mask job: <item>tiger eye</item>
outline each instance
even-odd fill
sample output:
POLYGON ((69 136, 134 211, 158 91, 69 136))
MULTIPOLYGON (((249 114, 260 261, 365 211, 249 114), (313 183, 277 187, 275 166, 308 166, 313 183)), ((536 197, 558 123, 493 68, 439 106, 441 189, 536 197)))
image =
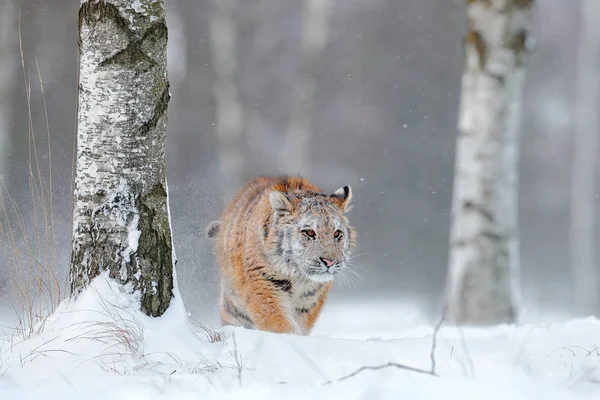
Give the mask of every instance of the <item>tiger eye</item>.
POLYGON ((336 230, 334 233, 334 238, 337 239, 342 239, 340 238, 344 235, 343 234, 341 230, 336 230))
POLYGON ((314 230, 310 229, 306 230, 301 231, 308 237, 311 238, 315 238, 316 236, 316 234, 314 230))

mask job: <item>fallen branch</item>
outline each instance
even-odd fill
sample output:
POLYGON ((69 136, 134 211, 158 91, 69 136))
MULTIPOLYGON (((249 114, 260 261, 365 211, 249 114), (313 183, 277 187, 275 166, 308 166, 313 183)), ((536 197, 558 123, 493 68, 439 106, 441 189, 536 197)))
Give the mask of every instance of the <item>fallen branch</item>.
MULTIPOLYGON (((437 346, 437 335, 444 320, 443 315, 435 327, 433 334, 432 343, 430 354, 431 366, 429 370, 422 369, 399 363, 393 362, 388 362, 388 363, 375 366, 363 366, 349 374, 341 377, 336 380, 338 382, 349 379, 359 374, 364 371, 371 370, 379 370, 389 368, 395 368, 426 375, 437 377, 439 376, 436 371, 435 351, 437 346)), ((322 385, 327 385, 332 383, 332 381, 327 381, 322 385)))

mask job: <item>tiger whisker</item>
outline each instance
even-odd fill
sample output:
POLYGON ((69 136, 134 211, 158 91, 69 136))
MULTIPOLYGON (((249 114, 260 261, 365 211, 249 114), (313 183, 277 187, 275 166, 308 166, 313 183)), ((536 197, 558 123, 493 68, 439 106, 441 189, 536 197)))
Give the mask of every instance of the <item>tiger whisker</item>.
POLYGON ((372 252, 364 252, 366 253, 362 253, 350 256, 350 258, 354 258, 370 254, 372 254, 372 252))
POLYGON ((347 264, 345 264, 341 270, 341 274, 342 273, 347 276, 349 280, 352 280, 355 286, 358 287, 358 285, 359 281, 363 279, 363 276, 351 268, 351 266, 347 264))
POLYGON ((364 268, 350 262, 346 262, 346 264, 355 268, 356 269, 358 269, 366 272, 367 270, 364 268))
POLYGON ((358 280, 363 279, 363 276, 350 267, 348 266, 346 266, 343 271, 351 275, 358 280))
POLYGON ((345 286, 349 289, 357 289, 358 287, 357 281, 350 276, 352 275, 347 274, 347 271, 343 270, 339 272, 339 274, 342 279, 343 282, 345 282, 345 286))

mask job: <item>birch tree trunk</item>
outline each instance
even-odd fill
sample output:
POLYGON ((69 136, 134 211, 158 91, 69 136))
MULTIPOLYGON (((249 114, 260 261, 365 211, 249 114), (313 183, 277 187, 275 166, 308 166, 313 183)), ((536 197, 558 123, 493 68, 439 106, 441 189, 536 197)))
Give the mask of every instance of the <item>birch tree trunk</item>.
POLYGON ((4 0, 0 5, 0 119, 0 177, 7 183, 7 169, 9 154, 11 153, 12 147, 9 132, 10 132, 15 91, 19 63, 18 44, 18 24, 19 14, 17 8, 12 0, 4 0))
POLYGON ((309 148, 313 126, 313 110, 316 87, 315 76, 319 68, 319 61, 328 40, 329 20, 333 7, 332 0, 305 0, 305 8, 303 18, 302 43, 302 57, 299 70, 294 81, 292 96, 292 106, 290 120, 286 135, 286 147, 284 163, 289 171, 295 173, 309 174, 310 159, 309 154, 309 148))
POLYGON ((575 301, 580 311, 597 315, 600 310, 600 288, 595 257, 596 242, 595 237, 595 209, 600 202, 595 189, 595 181, 597 173, 597 164, 598 136, 600 132, 600 122, 599 118, 600 108, 600 25, 597 20, 600 16, 600 2, 596 0, 581 0, 581 25, 577 56, 577 88, 576 121, 571 185, 570 215, 570 265, 574 278, 575 301))
POLYGON ((78 97, 76 174, 74 196, 72 252, 70 271, 70 284, 73 295, 79 294, 94 277, 105 270, 129 289, 141 293, 141 310, 150 316, 161 316, 169 306, 174 284, 173 255, 165 173, 164 152, 168 103, 170 98, 166 56, 167 36, 165 0, 83 0, 79 12, 79 41, 80 75, 78 97))
POLYGON ((527 51, 528 29, 533 0, 467 0, 467 33, 465 41, 465 61, 462 79, 462 93, 459 115, 451 221, 449 266, 446 309, 449 319, 459 324, 484 324, 510 323, 516 319, 518 299, 519 249, 517 210, 517 181, 520 114, 527 51))
POLYGON ((222 185, 225 197, 229 198, 242 184, 244 179, 243 173, 244 163, 242 151, 244 111, 239 96, 235 79, 237 72, 237 28, 234 13, 236 0, 211 0, 212 14, 210 33, 211 48, 213 67, 216 78, 213 86, 216 114, 216 132, 218 139, 218 156, 222 185))

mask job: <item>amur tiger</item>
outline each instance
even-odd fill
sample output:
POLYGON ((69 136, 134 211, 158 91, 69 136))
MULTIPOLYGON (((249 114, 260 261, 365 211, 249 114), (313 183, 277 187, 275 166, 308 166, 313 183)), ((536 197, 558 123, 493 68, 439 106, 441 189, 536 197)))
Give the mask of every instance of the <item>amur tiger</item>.
POLYGON ((304 335, 309 334, 319 315, 336 274, 348 267, 349 258, 355 246, 356 234, 345 215, 351 208, 352 191, 348 185, 330 194, 326 194, 308 180, 301 177, 256 177, 241 188, 226 207, 220 220, 209 225, 207 232, 209 238, 216 238, 215 249, 221 276, 220 299, 220 316, 223 324, 280 333, 304 335))

